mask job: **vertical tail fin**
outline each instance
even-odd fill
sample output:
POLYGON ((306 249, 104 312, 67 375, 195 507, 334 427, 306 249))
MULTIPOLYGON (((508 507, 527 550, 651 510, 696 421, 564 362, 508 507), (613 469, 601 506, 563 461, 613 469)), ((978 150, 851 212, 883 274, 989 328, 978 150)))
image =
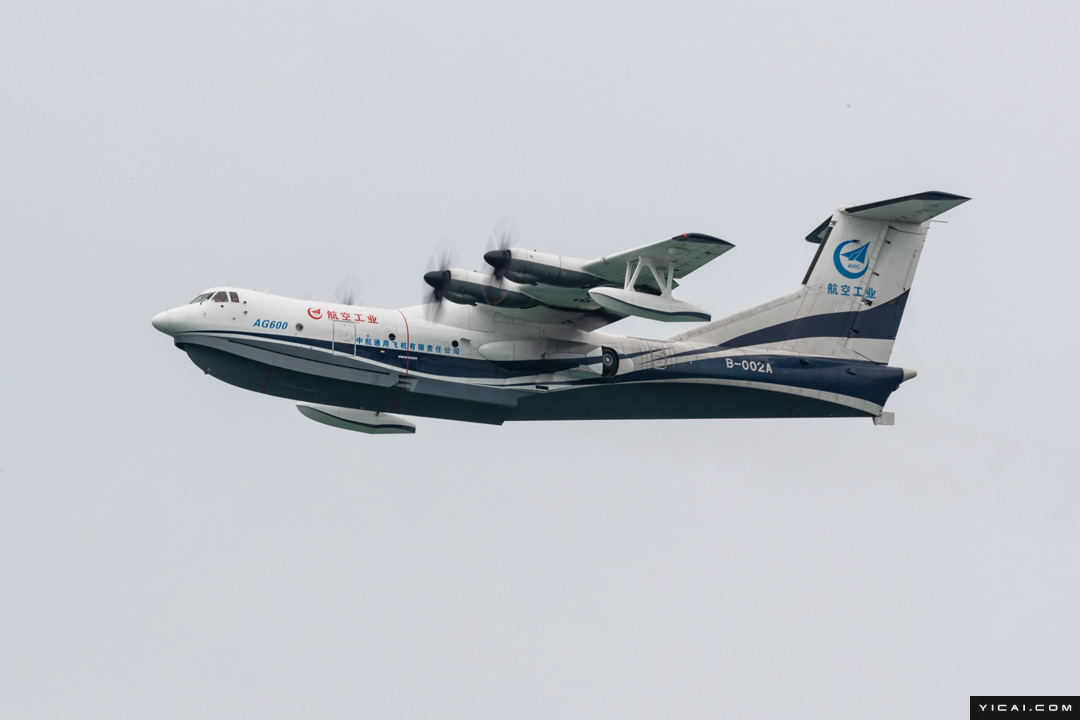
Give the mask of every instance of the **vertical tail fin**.
POLYGON ((797 292, 680 335, 678 339, 713 343, 729 347, 751 346, 816 355, 848 357, 886 364, 889 359, 930 221, 934 217, 968 200, 964 197, 940 192, 928 192, 869 204, 839 209, 806 238, 820 246, 797 292))

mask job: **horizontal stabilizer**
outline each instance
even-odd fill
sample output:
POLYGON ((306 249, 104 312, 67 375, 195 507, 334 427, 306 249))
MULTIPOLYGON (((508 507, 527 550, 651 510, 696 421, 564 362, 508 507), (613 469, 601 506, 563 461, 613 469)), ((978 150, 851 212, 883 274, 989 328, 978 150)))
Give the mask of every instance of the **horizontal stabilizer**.
POLYGON ((942 192, 931 191, 913 195, 846 208, 844 212, 857 217, 884 222, 923 223, 969 200, 969 198, 942 192))
MULTIPOLYGON (((970 198, 938 191, 931 191, 842 209, 844 213, 857 217, 881 222, 910 223, 923 223, 969 200, 970 198)), ((830 228, 834 223, 834 219, 831 215, 805 237, 808 242, 821 244, 826 238, 830 228)))

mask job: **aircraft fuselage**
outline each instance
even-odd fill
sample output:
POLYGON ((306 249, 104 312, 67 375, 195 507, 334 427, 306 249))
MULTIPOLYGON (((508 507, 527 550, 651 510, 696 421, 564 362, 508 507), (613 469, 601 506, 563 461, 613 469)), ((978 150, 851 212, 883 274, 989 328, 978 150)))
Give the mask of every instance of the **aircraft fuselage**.
POLYGON ((708 343, 652 340, 519 321, 494 311, 481 314, 468 307, 450 306, 441 311, 438 322, 426 318, 424 306, 399 310, 310 302, 230 287, 209 292, 210 297, 158 314, 153 325, 170 336, 204 372, 241 388, 298 401, 368 411, 493 423, 517 420, 879 416, 888 397, 908 375, 903 369, 854 359, 815 356, 781 350, 765 352, 708 343))

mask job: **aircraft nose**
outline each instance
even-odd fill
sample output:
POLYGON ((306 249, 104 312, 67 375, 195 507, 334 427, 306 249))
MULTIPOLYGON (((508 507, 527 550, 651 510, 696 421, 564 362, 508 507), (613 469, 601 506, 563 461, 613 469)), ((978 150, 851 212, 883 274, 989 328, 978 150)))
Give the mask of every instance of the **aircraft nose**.
POLYGON ((151 321, 154 328, 166 334, 172 334, 173 326, 173 322, 169 311, 163 311, 154 316, 151 321))

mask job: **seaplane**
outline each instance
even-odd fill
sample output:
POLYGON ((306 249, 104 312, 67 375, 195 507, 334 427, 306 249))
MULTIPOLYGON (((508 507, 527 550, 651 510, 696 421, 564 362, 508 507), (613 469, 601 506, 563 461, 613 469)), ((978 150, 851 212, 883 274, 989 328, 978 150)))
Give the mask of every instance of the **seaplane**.
POLYGON ((702 308, 672 296, 681 279, 734 248, 732 242, 692 232, 595 259, 582 259, 523 249, 503 241, 484 255, 488 272, 439 267, 423 275, 430 295, 420 306, 392 309, 294 299, 233 287, 208 288, 186 304, 157 314, 151 321, 205 373, 240 388, 292 400, 306 417, 334 427, 372 434, 414 433, 417 426, 406 417, 429 417, 499 425, 511 421, 564 420, 865 417, 880 425, 892 425, 895 416, 884 409, 889 396, 917 372, 888 364, 931 220, 970 198, 942 192, 923 193, 837 209, 805 238, 817 248, 800 285, 790 294, 716 321, 702 308), (699 325, 664 340, 604 333, 604 327, 629 316, 699 325))

